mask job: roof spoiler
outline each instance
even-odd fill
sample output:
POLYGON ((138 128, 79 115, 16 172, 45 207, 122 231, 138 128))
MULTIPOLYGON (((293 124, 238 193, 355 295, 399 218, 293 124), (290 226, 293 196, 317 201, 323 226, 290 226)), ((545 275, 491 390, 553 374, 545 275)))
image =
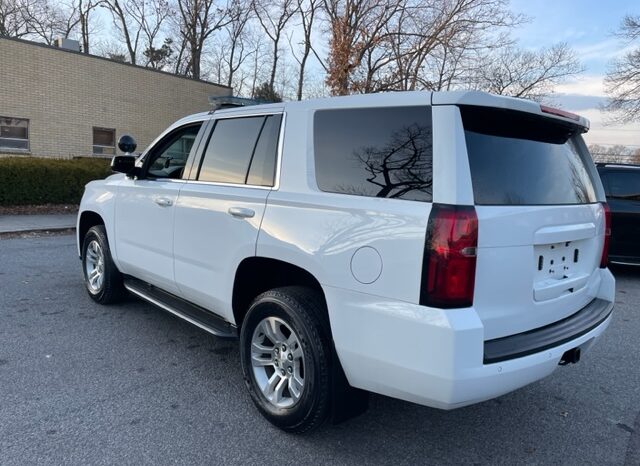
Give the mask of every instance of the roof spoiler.
POLYGON ((491 94, 479 91, 450 91, 446 92, 434 92, 432 95, 432 105, 463 105, 489 107, 530 113, 553 118, 580 126, 585 133, 590 127, 589 120, 578 115, 559 109, 547 106, 531 100, 491 94))

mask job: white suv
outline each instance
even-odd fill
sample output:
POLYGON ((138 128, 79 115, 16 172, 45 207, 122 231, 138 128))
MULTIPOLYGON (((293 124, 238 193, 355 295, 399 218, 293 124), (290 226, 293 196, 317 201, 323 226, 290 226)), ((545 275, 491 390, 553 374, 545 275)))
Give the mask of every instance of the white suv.
POLYGON ((368 391, 447 410, 496 397, 549 375, 557 365, 576 361, 609 324, 614 300, 614 278, 606 267, 610 220, 601 182, 581 135, 589 128, 586 119, 528 101, 473 92, 410 92, 343 97, 226 109, 189 116, 169 127, 137 160, 128 155, 114 157, 113 169, 125 173, 87 184, 77 223, 78 245, 89 294, 99 303, 110 303, 128 291, 218 336, 239 337, 244 378, 256 406, 273 424, 292 432, 306 431, 330 417, 337 421, 365 408, 368 391))

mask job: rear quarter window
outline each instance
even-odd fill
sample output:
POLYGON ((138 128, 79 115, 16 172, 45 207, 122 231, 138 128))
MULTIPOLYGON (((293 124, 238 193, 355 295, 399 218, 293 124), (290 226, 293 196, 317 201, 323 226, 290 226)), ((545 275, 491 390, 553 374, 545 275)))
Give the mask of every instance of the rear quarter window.
POLYGON ((425 106, 393 107, 321 110, 314 112, 314 148, 316 179, 319 188, 323 191, 364 196, 424 201, 432 201, 432 132, 431 109, 425 106))

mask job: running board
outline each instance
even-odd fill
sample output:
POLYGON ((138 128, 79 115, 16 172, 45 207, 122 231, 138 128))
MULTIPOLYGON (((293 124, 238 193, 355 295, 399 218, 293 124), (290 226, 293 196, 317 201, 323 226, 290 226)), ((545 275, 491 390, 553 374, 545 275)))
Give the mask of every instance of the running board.
POLYGON ((235 326, 209 311, 203 308, 188 302, 176 296, 147 283, 132 277, 126 277, 124 281, 124 285, 126 289, 135 295, 180 318, 220 338, 234 339, 237 338, 237 330, 235 326))

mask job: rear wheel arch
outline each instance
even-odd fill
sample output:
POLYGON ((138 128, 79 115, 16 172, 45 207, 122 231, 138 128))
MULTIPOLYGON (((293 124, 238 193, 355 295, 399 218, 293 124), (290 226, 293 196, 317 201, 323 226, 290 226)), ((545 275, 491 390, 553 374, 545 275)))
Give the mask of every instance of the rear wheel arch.
POLYGON ((303 268, 288 262, 264 257, 250 257, 243 260, 239 265, 236 271, 233 288, 232 305, 235 323, 240 328, 244 318, 254 299, 263 292, 277 288, 289 286, 299 286, 312 289, 319 293, 323 304, 324 319, 329 322, 326 299, 321 285, 315 276, 303 268))

